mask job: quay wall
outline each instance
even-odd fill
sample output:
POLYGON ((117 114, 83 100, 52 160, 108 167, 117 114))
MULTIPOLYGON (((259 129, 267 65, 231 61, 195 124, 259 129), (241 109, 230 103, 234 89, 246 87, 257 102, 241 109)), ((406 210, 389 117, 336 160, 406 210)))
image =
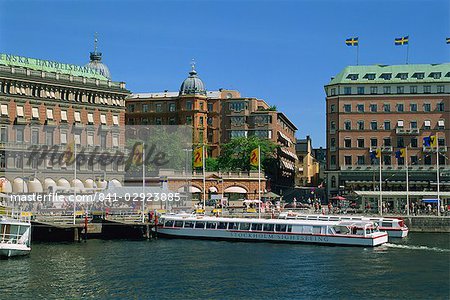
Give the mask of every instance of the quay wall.
POLYGON ((404 216, 405 223, 411 232, 431 232, 450 233, 450 217, 446 217, 418 216, 412 216, 408 217, 404 216))

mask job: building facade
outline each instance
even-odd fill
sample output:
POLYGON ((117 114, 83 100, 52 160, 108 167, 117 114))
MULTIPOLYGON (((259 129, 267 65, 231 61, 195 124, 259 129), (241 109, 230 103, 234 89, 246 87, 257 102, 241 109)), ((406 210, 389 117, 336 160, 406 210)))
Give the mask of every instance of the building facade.
POLYGON ((295 164, 296 159, 295 150, 295 138, 296 126, 281 112, 270 106, 263 100, 250 97, 242 97, 238 91, 221 89, 217 91, 207 91, 204 84, 198 76, 194 66, 181 86, 179 92, 141 93, 133 94, 127 101, 127 113, 126 120, 127 124, 138 125, 190 125, 193 129, 193 145, 208 145, 208 156, 215 157, 220 156, 220 145, 229 142, 232 138, 256 136, 262 138, 268 139, 281 146, 277 154, 279 167, 277 174, 273 175, 271 184, 272 189, 288 188, 294 186, 295 164))
POLYGON ((298 159, 296 169, 296 186, 300 187, 311 186, 318 186, 320 168, 319 163, 315 157, 313 152, 312 141, 309 135, 305 139, 301 139, 297 140, 295 148, 298 159))
POLYGON ((26 163, 30 155, 29 146, 59 146, 63 149, 71 143, 87 155, 97 146, 104 150, 122 149, 125 142, 124 134, 125 116, 125 99, 129 94, 124 82, 111 82, 108 68, 101 61, 101 53, 93 51, 89 65, 84 66, 4 54, 0 54, 0 142, 1 148, 0 165, 2 193, 45 193, 57 187, 68 188, 72 187, 91 188, 100 185, 106 186, 106 181, 114 181, 118 185, 123 179, 123 167, 115 164, 105 166, 98 164, 78 164, 75 172, 75 165, 58 164, 49 159, 41 162, 26 163))
POLYGON ((434 136, 438 137, 441 190, 448 190, 450 186, 448 151, 450 138, 450 64, 424 64, 420 65, 397 65, 349 66, 337 75, 325 86, 326 99, 327 147, 327 187, 329 196, 357 190, 379 190, 379 160, 370 156, 370 151, 381 149, 381 154, 383 190, 404 190, 406 181, 405 162, 408 162, 410 186, 411 190, 421 191, 426 190, 437 191, 436 150, 423 142, 424 137, 434 136), (396 152, 407 147, 407 158, 396 158, 396 152))

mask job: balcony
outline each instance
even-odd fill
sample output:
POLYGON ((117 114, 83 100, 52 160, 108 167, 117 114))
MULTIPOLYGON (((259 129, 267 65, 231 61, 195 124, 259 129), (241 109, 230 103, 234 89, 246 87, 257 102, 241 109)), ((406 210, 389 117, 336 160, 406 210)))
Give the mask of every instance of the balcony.
MULTIPOLYGON (((436 147, 427 146, 423 146, 423 152, 428 152, 428 153, 432 152, 436 152, 436 147)), ((448 148, 447 146, 438 146, 439 151, 440 153, 444 153, 447 152, 448 148)))
POLYGON ((393 147, 391 146, 382 146, 381 149, 382 152, 391 152, 393 151, 393 147))
POLYGON ((419 133, 419 129, 417 128, 409 128, 409 129, 401 127, 397 127, 396 130, 396 134, 401 135, 418 135, 419 133))

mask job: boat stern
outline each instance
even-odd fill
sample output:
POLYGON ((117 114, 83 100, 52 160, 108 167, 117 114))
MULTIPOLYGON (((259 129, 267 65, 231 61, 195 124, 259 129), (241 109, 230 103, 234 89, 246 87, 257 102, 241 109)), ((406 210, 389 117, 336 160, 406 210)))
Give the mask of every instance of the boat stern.
POLYGON ((388 242, 388 234, 385 232, 378 232, 373 234, 372 242, 372 246, 378 246, 388 242))

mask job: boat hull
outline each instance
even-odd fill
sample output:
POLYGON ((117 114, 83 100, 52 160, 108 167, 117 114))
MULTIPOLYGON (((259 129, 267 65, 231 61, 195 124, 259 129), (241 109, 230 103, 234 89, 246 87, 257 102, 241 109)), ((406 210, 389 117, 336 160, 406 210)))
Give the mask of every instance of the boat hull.
POLYGON ((24 256, 30 254, 31 248, 25 245, 11 244, 0 244, 0 257, 6 257, 6 258, 18 256, 24 256))
POLYGON ((380 231, 384 231, 388 233, 389 238, 403 238, 407 237, 409 230, 408 228, 394 228, 396 229, 391 228, 387 228, 379 227, 380 231))
POLYGON ((206 239, 215 240, 232 240, 236 241, 267 242, 292 243, 305 243, 329 245, 346 245, 355 246, 374 247, 382 244, 388 242, 388 236, 385 232, 376 237, 359 237, 353 236, 306 234, 294 233, 257 232, 242 231, 236 230, 215 230, 184 228, 170 228, 160 227, 158 230, 158 235, 169 237, 178 238, 206 239))

